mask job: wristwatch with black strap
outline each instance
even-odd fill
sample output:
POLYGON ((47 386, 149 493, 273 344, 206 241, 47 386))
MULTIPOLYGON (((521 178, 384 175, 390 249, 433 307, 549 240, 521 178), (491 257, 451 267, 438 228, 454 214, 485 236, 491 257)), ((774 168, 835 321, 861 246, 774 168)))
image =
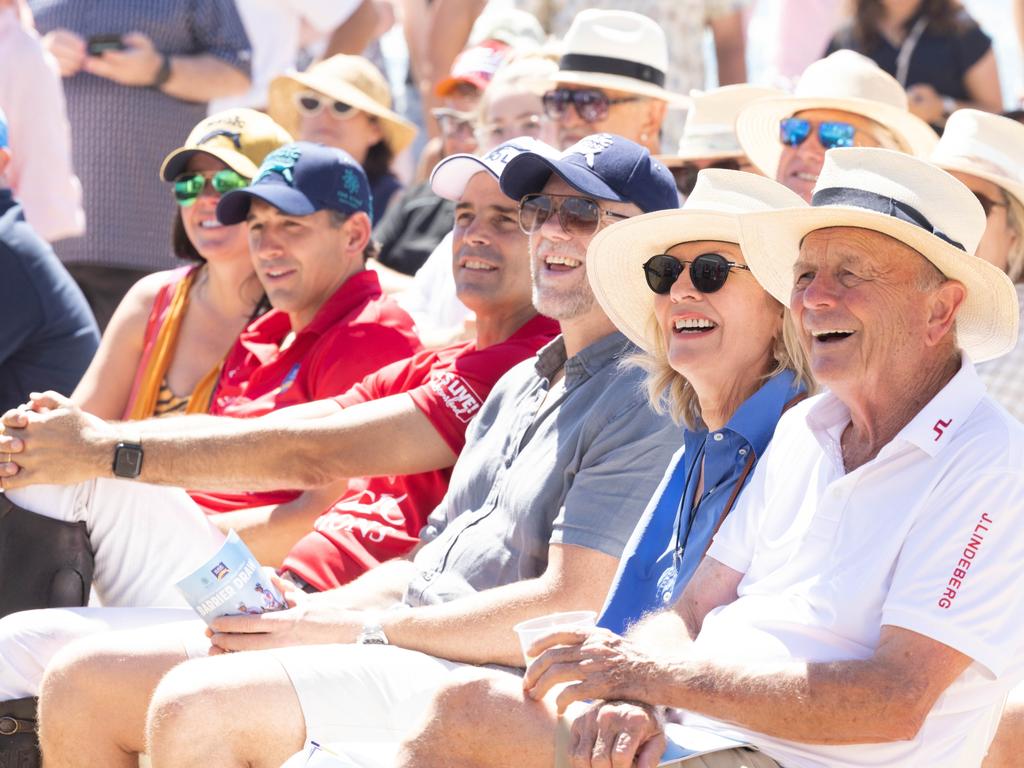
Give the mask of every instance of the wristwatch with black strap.
POLYGON ((140 440, 124 440, 117 443, 115 447, 112 466, 113 473, 116 477, 130 479, 138 478, 141 473, 144 453, 140 440))

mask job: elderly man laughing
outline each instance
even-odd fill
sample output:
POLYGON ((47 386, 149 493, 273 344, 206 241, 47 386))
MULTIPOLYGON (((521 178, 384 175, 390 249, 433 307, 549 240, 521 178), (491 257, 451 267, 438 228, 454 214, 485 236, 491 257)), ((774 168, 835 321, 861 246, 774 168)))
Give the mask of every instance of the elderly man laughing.
MULTIPOLYGON (((572 759, 573 766, 652 765, 679 761, 692 766, 979 766, 995 731, 1006 692, 1024 676, 1024 538, 1018 534, 1024 513, 1024 429, 986 394, 971 362, 997 357, 1012 348, 1018 331, 1016 293, 1004 274, 972 255, 986 226, 983 211, 969 190, 955 179, 918 159, 888 150, 852 148, 829 151, 810 208, 741 215, 742 249, 755 276, 778 300, 788 302, 817 379, 831 390, 786 412, 736 508, 720 528, 704 560, 674 609, 653 617, 645 635, 626 640, 605 630, 560 633, 535 644, 516 708, 504 693, 471 678, 440 692, 420 742, 447 735, 450 750, 468 740, 521 744, 546 732, 549 752, 516 762, 520 766, 572 759), (480 726, 499 711, 501 739, 480 726), (476 717, 471 728, 458 726, 470 702, 476 717), (661 706, 676 710, 676 724, 662 725, 661 706)), ((510 754, 494 754, 493 765, 508 764, 510 754)), ((445 766, 463 765, 449 754, 445 766)))

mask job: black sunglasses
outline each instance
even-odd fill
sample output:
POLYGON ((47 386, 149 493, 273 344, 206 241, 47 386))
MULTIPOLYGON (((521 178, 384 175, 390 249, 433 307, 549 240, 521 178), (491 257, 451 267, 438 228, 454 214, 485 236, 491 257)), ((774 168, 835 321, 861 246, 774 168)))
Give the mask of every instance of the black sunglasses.
MULTIPOLYGON (((697 176, 701 168, 692 163, 687 162, 680 166, 668 169, 672 172, 678 192, 687 197, 692 193, 697 181, 697 176)), ((740 160, 733 158, 716 161, 705 167, 710 168, 730 170, 741 170, 740 160)))
POLYGON ((578 89, 558 88, 543 93, 542 100, 545 113, 551 120, 559 120, 563 118, 570 106, 574 107, 579 117, 587 123, 591 123, 603 120, 607 117, 610 106, 625 103, 639 101, 642 97, 627 97, 611 98, 600 89, 578 89))
POLYGON ((553 195, 541 193, 525 195, 521 200, 518 209, 519 226, 527 236, 539 230, 555 214, 564 232, 571 236, 592 236, 597 230, 603 215, 621 219, 630 218, 626 215, 601 209, 597 201, 587 197, 568 195, 553 195))
POLYGON ((668 254, 659 254, 651 257, 643 266, 647 284, 654 293, 662 295, 668 294, 688 263, 690 279, 693 285, 699 292, 707 294, 714 293, 723 287, 732 268, 750 271, 748 267, 728 260, 719 253, 704 253, 691 260, 682 260, 668 254))

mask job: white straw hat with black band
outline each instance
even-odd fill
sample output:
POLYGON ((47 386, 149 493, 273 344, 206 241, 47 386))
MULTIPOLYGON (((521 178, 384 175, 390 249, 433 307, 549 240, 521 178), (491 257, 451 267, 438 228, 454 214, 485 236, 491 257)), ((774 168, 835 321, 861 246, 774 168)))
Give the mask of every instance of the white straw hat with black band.
POLYGON ((668 47, 664 31, 655 21, 641 14, 628 11, 587 9, 577 14, 565 35, 558 71, 551 77, 555 83, 610 89, 634 94, 685 106, 690 100, 685 96, 664 89, 669 63, 668 47))
POLYGON ((646 283, 642 266, 650 257, 680 243, 707 240, 738 243, 740 234, 737 215, 786 208, 808 208, 802 198, 784 186, 767 178, 746 172, 720 169, 704 169, 698 175, 694 190, 681 209, 657 211, 618 222, 598 232, 588 248, 586 272, 597 300, 617 328, 642 349, 651 352, 657 349, 655 335, 662 332, 650 322, 654 312, 654 294, 646 283))
POLYGON ((741 243, 748 265, 758 280, 776 299, 788 305, 794 280, 793 270, 804 236, 816 230, 837 227, 861 228, 885 234, 913 248, 947 277, 963 283, 967 296, 956 317, 956 332, 959 346, 976 363, 1010 352, 1016 343, 1019 321, 1018 299, 1012 281, 999 269, 974 255, 986 226, 986 216, 974 194, 951 175, 924 160, 895 151, 875 148, 842 148, 828 151, 809 207, 746 215, 740 218, 741 243))

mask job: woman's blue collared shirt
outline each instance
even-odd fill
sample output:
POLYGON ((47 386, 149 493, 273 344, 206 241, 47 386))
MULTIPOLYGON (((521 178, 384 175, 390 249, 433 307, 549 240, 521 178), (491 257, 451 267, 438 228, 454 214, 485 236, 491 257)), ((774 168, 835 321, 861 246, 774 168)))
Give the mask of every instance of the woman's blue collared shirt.
POLYGON ((762 455, 788 402, 803 392, 788 369, 768 380, 739 407, 725 427, 710 434, 706 429, 684 431, 684 444, 673 457, 661 483, 627 544, 598 624, 621 635, 645 613, 673 606, 701 560, 737 485, 749 479, 748 463, 762 455), (704 489, 688 538, 685 531, 693 509, 701 454, 704 458, 704 489), (677 556, 677 538, 686 538, 681 558, 677 556), (682 505, 684 490, 687 497, 682 505))

